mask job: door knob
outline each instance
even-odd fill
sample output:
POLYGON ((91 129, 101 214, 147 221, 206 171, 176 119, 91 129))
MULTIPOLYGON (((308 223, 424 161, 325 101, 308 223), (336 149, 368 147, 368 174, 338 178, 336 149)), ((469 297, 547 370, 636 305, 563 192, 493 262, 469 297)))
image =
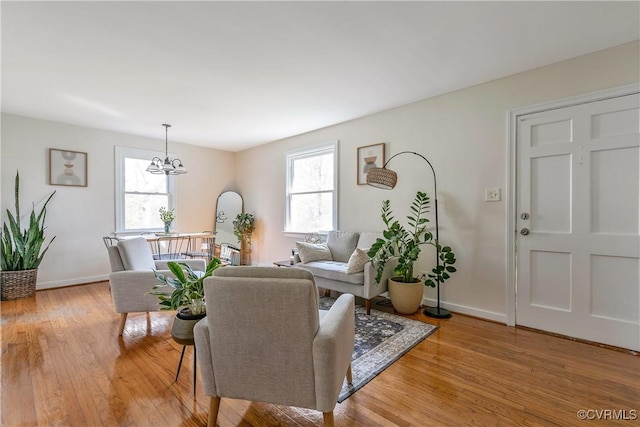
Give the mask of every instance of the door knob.
POLYGON ((529 233, 529 229, 525 228, 523 228, 522 230, 521 228, 520 234, 524 236, 528 235, 529 233))

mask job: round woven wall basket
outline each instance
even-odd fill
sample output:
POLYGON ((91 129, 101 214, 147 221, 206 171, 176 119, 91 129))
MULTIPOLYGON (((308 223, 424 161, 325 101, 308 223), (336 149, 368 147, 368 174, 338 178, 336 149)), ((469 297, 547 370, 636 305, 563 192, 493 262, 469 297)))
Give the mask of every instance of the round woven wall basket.
POLYGON ((6 271, 0 271, 0 286, 1 300, 11 300, 29 297, 35 294, 38 269, 32 269, 30 270, 6 271))

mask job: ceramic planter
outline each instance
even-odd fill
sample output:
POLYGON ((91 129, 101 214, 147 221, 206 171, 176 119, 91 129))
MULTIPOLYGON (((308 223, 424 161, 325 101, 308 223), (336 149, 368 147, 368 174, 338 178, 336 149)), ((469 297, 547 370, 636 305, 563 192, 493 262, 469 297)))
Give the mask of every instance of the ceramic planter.
POLYGON ((176 313, 171 333, 172 338, 179 344, 184 345, 194 345, 194 338, 193 329, 198 321, 207 316, 206 313, 197 315, 187 315, 181 310, 176 313))
POLYGON ((403 283, 399 277, 398 277, 388 279, 388 285, 389 293, 393 307, 398 313, 405 314, 414 314, 420 306, 422 302, 424 285, 422 281, 417 281, 413 283, 403 283))

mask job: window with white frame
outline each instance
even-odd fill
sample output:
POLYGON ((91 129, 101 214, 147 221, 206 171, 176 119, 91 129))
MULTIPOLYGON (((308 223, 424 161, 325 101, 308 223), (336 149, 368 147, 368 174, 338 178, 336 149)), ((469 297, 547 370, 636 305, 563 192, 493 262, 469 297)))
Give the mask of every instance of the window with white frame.
POLYGON ((163 223, 160 219, 159 210, 162 206, 171 209, 175 209, 175 188, 172 177, 150 173, 145 171, 153 157, 164 157, 165 153, 122 147, 116 147, 116 228, 116 232, 140 232, 159 231, 163 230, 163 223))
POLYGON ((286 211, 285 232, 306 233, 333 230, 337 225, 337 141, 322 146, 290 153, 287 156, 286 211))

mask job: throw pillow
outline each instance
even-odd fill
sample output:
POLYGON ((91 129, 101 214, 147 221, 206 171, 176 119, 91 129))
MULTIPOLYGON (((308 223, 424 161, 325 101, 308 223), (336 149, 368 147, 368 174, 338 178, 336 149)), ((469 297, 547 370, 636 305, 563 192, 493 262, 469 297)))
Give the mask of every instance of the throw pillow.
POLYGON ((369 261, 369 257, 367 253, 369 249, 356 248, 350 257, 347 264, 346 273, 348 274, 352 274, 364 271, 364 265, 369 261))
POLYGON ((306 263, 314 261, 328 260, 332 260, 332 256, 330 251, 326 244, 314 244, 302 242, 296 242, 296 246, 298 250, 298 254, 302 262, 306 263))
POLYGON ((332 260, 347 263, 350 256, 357 246, 359 234, 357 232, 334 230, 328 232, 326 243, 332 254, 332 260))

